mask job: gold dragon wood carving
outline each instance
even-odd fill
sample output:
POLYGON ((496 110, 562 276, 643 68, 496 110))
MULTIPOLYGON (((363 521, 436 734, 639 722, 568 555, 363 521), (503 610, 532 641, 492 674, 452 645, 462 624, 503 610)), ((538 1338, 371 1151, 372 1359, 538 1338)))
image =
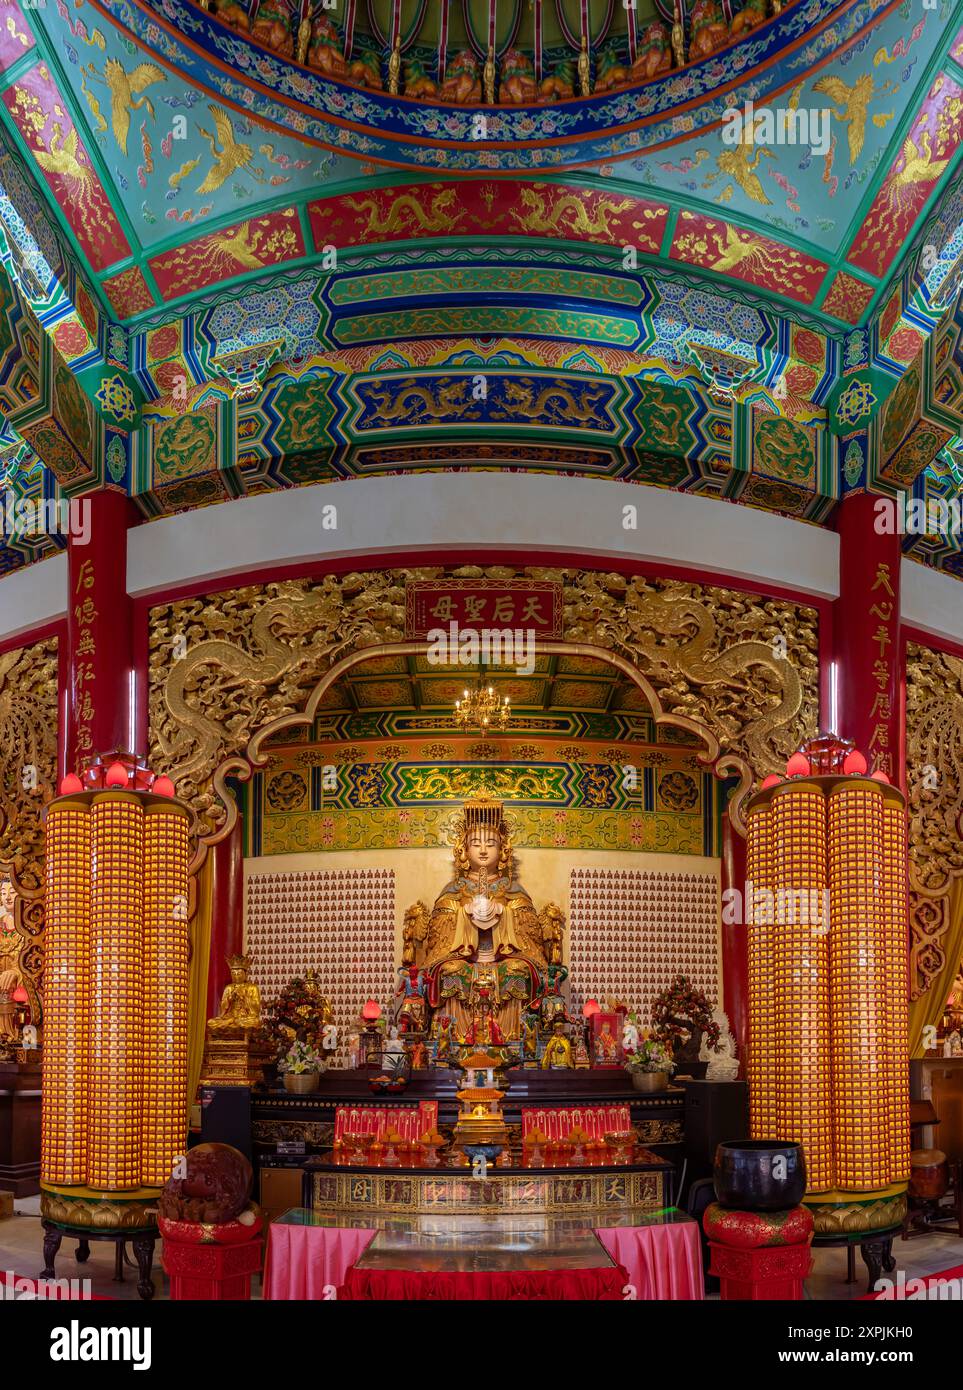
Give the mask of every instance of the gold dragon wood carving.
POLYGON ((150 618, 151 764, 170 775, 201 818, 201 833, 216 834, 227 812, 214 787, 214 773, 228 759, 241 757, 253 737, 271 721, 301 712, 323 675, 339 660, 361 649, 404 640, 405 581, 415 578, 546 578, 563 585, 565 641, 606 649, 641 671, 672 723, 683 718, 707 730, 726 755, 743 760, 758 778, 777 769, 804 738, 815 733, 818 702, 818 636, 816 611, 718 588, 584 571, 467 566, 446 571, 436 568, 361 573, 256 586, 155 607, 150 618))
POLYGON ((54 793, 57 767, 58 692, 58 654, 56 637, 0 654, 0 870, 11 873, 17 886, 28 891, 41 888, 43 877, 43 829, 40 811, 54 793))
POLYGON ((43 970, 43 893, 44 835, 41 809, 55 792, 58 737, 58 642, 54 637, 0 655, 0 877, 9 877, 17 893, 13 919, 23 941, 17 959, 35 1021, 41 1017, 40 992, 43 970))
POLYGON ((911 997, 916 998, 928 989, 947 963, 942 942, 950 925, 949 894, 954 880, 963 873, 963 839, 960 832, 963 809, 963 659, 909 642, 906 667, 906 758, 908 770, 911 967, 911 997))

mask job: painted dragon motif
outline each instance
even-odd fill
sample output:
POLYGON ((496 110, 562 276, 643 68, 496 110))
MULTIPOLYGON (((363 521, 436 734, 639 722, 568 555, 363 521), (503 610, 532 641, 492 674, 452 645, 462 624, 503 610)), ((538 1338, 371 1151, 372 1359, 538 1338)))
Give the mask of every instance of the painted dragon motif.
POLYGON ((375 197, 345 199, 345 205, 361 216, 367 214, 367 223, 363 230, 366 237, 406 232, 449 232, 463 220, 466 214, 464 209, 457 210, 455 206, 456 194, 453 189, 445 189, 436 193, 427 207, 422 199, 410 194, 405 194, 393 199, 387 214, 375 197))
POLYGON ((366 402, 377 411, 380 425, 394 422, 419 423, 455 414, 464 419, 480 419, 480 408, 469 408, 472 402, 465 397, 470 388, 470 379, 464 378, 459 380, 440 379, 433 390, 412 384, 394 392, 389 388, 380 391, 367 388, 364 393, 366 402))
POLYGON ((629 197, 616 200, 607 198, 600 199, 592 214, 581 199, 572 193, 552 203, 549 194, 532 188, 523 188, 521 192, 521 209, 513 210, 512 217, 525 232, 557 235, 573 234, 587 238, 599 238, 611 241, 617 234, 611 223, 632 207, 636 200, 629 197))
POLYGON ((500 412, 496 406, 491 413, 494 420, 502 413, 514 417, 520 413, 536 419, 548 416, 557 420, 566 420, 576 424, 582 424, 593 417, 596 405, 605 397, 604 389, 597 387, 588 387, 578 390, 569 390, 557 385, 547 386, 536 394, 535 384, 530 381, 508 379, 504 384, 505 405, 512 409, 500 412), (550 409, 548 403, 557 399, 561 404, 550 409))

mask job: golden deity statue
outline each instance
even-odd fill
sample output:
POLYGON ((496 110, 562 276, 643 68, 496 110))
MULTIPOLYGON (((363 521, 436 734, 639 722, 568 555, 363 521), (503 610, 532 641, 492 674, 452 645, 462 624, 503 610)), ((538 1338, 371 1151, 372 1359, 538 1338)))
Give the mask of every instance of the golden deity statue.
POLYGON ((390 95, 400 95, 402 64, 401 48, 400 43, 395 46, 390 55, 388 65, 388 90, 390 95))
POLYGON ((20 1040, 15 1020, 15 1003, 12 997, 14 990, 23 982, 19 966, 19 956, 23 941, 15 925, 15 909, 16 895, 10 878, 4 877, 0 882, 0 1040, 20 1040))
MULTIPOLYGON (((436 899, 430 915, 423 945, 414 951, 416 961, 428 978, 428 998, 431 1008, 452 1018, 457 1041, 478 1040, 480 1028, 494 1025, 489 1038, 500 1037, 507 1045, 520 1040, 522 1014, 539 993, 547 965, 543 929, 530 897, 515 878, 510 834, 499 801, 482 798, 466 802, 456 841, 454 859, 455 876, 436 899)), ((417 939, 412 918, 412 946, 417 939)))
POLYGON ((259 987, 248 978, 252 959, 246 955, 233 955, 228 960, 232 982, 226 986, 222 994, 220 1009, 216 1017, 208 1020, 207 1027, 209 1033, 222 1033, 230 1030, 257 1029, 261 1026, 261 1001, 259 987))
POLYGON ((494 48, 490 46, 483 70, 483 87, 485 103, 491 105, 495 104, 496 98, 496 65, 494 48))
POLYGON ((564 1031, 565 1026, 563 1020, 557 1020, 553 1025, 553 1032, 546 1045, 541 1062, 542 1069, 551 1069, 572 1068, 574 1064, 571 1044, 564 1031))
POLYGON ((583 32, 581 42, 581 49, 578 60, 578 73, 580 96, 585 97, 591 96, 591 62, 588 47, 587 34, 583 32))

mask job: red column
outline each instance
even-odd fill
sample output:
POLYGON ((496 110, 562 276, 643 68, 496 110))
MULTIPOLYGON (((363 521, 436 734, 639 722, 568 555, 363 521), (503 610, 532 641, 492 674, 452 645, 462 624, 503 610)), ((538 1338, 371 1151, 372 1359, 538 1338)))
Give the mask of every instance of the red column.
POLYGON ((243 832, 240 814, 230 834, 208 850, 213 859, 212 906, 212 920, 208 982, 208 1017, 212 1017, 217 1013, 222 992, 230 977, 226 958, 243 950, 243 832))
MULTIPOLYGON (((745 1051, 748 1037, 747 990, 748 963, 747 930, 744 920, 744 911, 738 914, 739 920, 729 921, 734 912, 724 910, 722 928, 722 966, 723 1006, 729 1018, 731 1030, 736 1041, 741 1075, 745 1070, 745 1051)), ((721 883, 723 894, 728 890, 737 890, 739 896, 735 901, 744 902, 746 870, 746 840, 733 828, 728 810, 722 816, 722 850, 721 883)), ((724 909, 728 898, 723 897, 724 909)))
POLYGON ((96 754, 147 752, 133 747, 132 715, 136 701, 146 700, 146 682, 134 679, 132 652, 132 607, 126 584, 127 533, 135 512, 125 494, 99 491, 72 504, 83 508, 80 526, 72 526, 68 541, 67 722, 66 758, 68 770, 75 770, 96 754))
POLYGON ((900 758, 899 708, 900 658, 899 624, 901 547, 899 534, 886 534, 877 515, 878 498, 864 493, 850 495, 840 505, 836 526, 840 539, 840 596, 834 606, 833 675, 836 734, 852 740, 867 758, 870 771, 883 770, 897 785, 904 781, 900 758))

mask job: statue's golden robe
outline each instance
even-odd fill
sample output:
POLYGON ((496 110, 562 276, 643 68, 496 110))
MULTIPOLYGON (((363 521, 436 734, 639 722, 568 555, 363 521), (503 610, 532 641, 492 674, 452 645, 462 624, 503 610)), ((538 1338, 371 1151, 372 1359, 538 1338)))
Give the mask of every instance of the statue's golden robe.
MULTIPOLYGON (((429 970, 446 959, 457 956, 466 959, 475 959, 479 944, 479 932, 466 908, 479 893, 479 887, 466 877, 448 884, 436 900, 430 916, 424 951, 424 968, 429 970)), ((497 960, 514 955, 523 955, 537 966, 544 969, 546 962, 538 917, 530 897, 518 883, 502 877, 488 885, 486 896, 502 906, 502 912, 492 931, 492 943, 497 960)))

